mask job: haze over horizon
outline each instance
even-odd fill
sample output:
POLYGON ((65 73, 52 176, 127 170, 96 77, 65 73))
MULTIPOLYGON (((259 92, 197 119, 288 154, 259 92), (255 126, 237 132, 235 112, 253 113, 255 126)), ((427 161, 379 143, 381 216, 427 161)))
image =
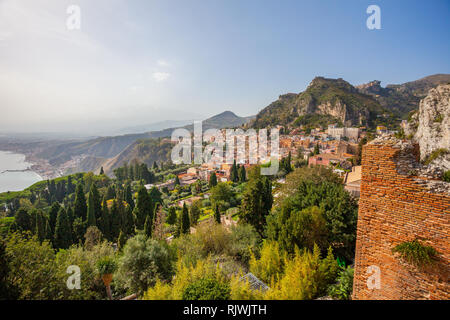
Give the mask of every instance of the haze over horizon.
POLYGON ((278 1, 196 1, 52 0, 0 0, 0 132, 82 132, 88 134, 168 120, 204 119, 229 109, 240 116, 253 115, 284 93, 303 91, 315 76, 341 78, 355 85, 379 79, 383 86, 411 81, 436 73, 450 73, 450 43, 444 39, 450 39, 450 3, 446 1, 421 2, 417 1, 378 1, 316 2, 285 1, 281 7, 278 1), (367 6, 375 4, 381 8, 381 30, 370 30, 366 28, 367 6), (81 10, 81 30, 69 30, 66 26, 68 5, 77 4, 81 10))

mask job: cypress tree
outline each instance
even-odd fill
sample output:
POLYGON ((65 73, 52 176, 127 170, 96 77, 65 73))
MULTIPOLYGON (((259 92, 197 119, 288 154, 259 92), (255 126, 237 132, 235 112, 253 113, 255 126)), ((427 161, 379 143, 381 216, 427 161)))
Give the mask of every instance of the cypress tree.
POLYGON ((130 235, 134 234, 134 219, 130 205, 125 208, 124 220, 123 221, 122 230, 126 236, 130 236, 130 235))
POLYGON ((219 225, 221 222, 221 216, 220 212, 219 205, 216 205, 215 207, 214 216, 215 220, 219 225))
POLYGON ((117 242, 119 250, 122 250, 126 243, 127 239, 127 238, 123 232, 121 231, 118 238, 117 242))
POLYGON ((106 200, 114 199, 116 197, 116 193, 114 187, 111 185, 109 185, 107 189, 106 196, 106 200))
POLYGON ((36 221, 35 232, 40 242, 44 241, 45 240, 46 232, 46 220, 41 210, 38 210, 36 213, 36 221))
POLYGON ((175 179, 175 186, 176 186, 180 185, 180 181, 178 175, 177 175, 175 179))
POLYGON ((138 191, 137 200, 136 206, 134 210, 134 214, 136 219, 136 228, 142 230, 144 226, 146 218, 150 215, 152 219, 153 207, 153 205, 150 197, 145 187, 141 186, 138 191))
POLYGON ((176 209, 173 205, 172 207, 169 207, 166 222, 171 225, 175 224, 177 219, 176 209))
POLYGON ((180 233, 183 234, 188 234, 190 231, 190 222, 188 210, 186 205, 184 202, 181 217, 181 223, 180 227, 181 227, 180 233))
POLYGON ((100 170, 99 176, 100 175, 104 175, 104 172, 103 165, 100 170))
POLYGON ((94 199, 93 193, 91 188, 91 190, 89 193, 88 202, 87 223, 87 227, 94 226, 96 226, 97 225, 96 220, 95 210, 94 199))
POLYGON ((51 227, 48 219, 45 219, 45 240, 49 240, 49 241, 53 242, 53 236, 52 229, 51 227))
POLYGON ((54 202, 51 207, 49 213, 49 221, 52 232, 52 234, 54 233, 57 217, 59 211, 61 207, 59 203, 58 202, 54 202))
POLYGON ((110 215, 109 210, 107 204, 106 197, 103 198, 102 209, 102 214, 99 225, 100 225, 100 229, 106 239, 112 241, 111 234, 110 223, 111 225, 110 219, 110 215))
POLYGON ((239 169, 239 181, 242 183, 246 181, 246 171, 244 165, 241 165, 239 169))
POLYGON ((152 232, 152 228, 153 220, 151 216, 149 215, 148 215, 145 221, 144 229, 144 233, 147 237, 151 237, 152 232))
POLYGON ((134 210, 135 204, 132 196, 132 192, 131 187, 128 183, 125 190, 125 199, 124 199, 128 204, 131 208, 131 210, 134 210))
POLYGON ((119 212, 118 205, 116 199, 114 199, 113 202, 110 213, 111 226, 110 233, 112 239, 118 239, 119 234, 120 232, 121 224, 121 220, 119 212))
POLYGON ((210 177, 209 182, 209 186, 212 187, 216 186, 217 184, 217 177, 215 172, 213 172, 210 177))
POLYGON ((55 247, 58 248, 66 249, 70 246, 72 242, 72 238, 71 236, 69 220, 67 216, 67 214, 64 208, 60 208, 57 218, 56 222, 54 240, 55 247))
POLYGON ((75 193, 76 193, 75 197, 74 212, 74 216, 75 218, 80 217, 83 221, 86 220, 87 212, 87 207, 86 200, 82 184, 78 182, 76 189, 75 193))
POLYGON ((24 231, 31 231, 32 227, 31 218, 28 212, 25 208, 20 208, 15 214, 15 223, 18 229, 24 231))
POLYGON ((236 164, 236 160, 234 160, 233 164, 230 171, 230 180, 233 182, 238 182, 239 179, 237 166, 236 164))
POLYGON ((98 221, 101 217, 102 211, 100 194, 97 187, 95 183, 93 183, 90 192, 92 192, 94 209, 96 221, 98 221))

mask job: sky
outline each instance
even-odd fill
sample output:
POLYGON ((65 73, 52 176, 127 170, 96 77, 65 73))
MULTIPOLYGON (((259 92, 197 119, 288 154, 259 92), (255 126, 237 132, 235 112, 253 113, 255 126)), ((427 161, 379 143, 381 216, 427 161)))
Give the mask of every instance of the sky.
POLYGON ((69 0, 0 0, 0 132, 74 132, 99 133, 114 129, 168 120, 203 119, 229 109, 241 116, 253 115, 286 92, 302 92, 316 75, 344 79, 355 85, 379 79, 385 85, 411 81, 436 73, 450 73, 450 1, 374 1, 354 0, 343 1, 207 0, 69 0), (381 29, 367 29, 366 21, 370 15, 366 11, 369 5, 380 6, 381 29), (80 10, 80 28, 68 29, 67 22, 73 22, 73 11, 68 12, 69 5, 76 5, 80 10))

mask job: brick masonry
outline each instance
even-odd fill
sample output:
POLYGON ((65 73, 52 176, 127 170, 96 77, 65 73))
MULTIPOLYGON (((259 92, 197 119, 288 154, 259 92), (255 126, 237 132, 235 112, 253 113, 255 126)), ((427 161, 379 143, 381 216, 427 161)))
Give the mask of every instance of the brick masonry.
MULTIPOLYGON (((449 229, 450 197, 448 193, 438 193, 425 189, 420 177, 399 173, 399 158, 406 157, 399 146, 391 143, 367 144, 362 151, 362 176, 357 231, 353 299, 404 299, 408 300, 423 299, 450 299, 449 269, 450 247, 449 239, 450 235, 449 229), (421 270, 404 262, 390 251, 399 243, 416 239, 421 239, 436 249, 441 255, 440 261, 435 268, 428 270, 421 270), (371 285, 376 273, 369 266, 379 267, 379 289, 371 285)), ((419 153, 410 151, 409 155, 415 162, 419 153)))

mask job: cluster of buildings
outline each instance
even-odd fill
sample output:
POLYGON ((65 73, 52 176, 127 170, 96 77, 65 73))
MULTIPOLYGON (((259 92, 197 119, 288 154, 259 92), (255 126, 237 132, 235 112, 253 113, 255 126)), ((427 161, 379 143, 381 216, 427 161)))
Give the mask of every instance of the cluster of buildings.
MULTIPOLYGON (((361 177, 361 166, 354 166, 353 160, 358 153, 358 143, 366 134, 365 127, 342 127, 340 128, 335 125, 330 125, 325 129, 320 127, 313 129, 307 134, 301 128, 297 128, 286 134, 280 136, 279 145, 279 158, 286 158, 290 153, 293 159, 300 158, 307 162, 309 166, 321 165, 326 166, 333 166, 336 173, 340 174, 343 178, 347 190, 356 196, 359 196, 359 188, 361 177)), ((224 182, 229 181, 232 164, 224 163, 223 158, 212 155, 208 162, 201 165, 194 165, 185 172, 178 175, 178 178, 182 186, 193 184, 198 180, 209 181, 211 174, 215 172, 218 182, 224 182)), ((252 165, 249 162, 249 155, 258 154, 257 144, 250 143, 247 139, 245 150, 235 149, 234 156, 238 164, 245 166, 246 170, 252 165)), ((175 186, 175 178, 155 186, 161 189, 165 187, 170 190, 173 190, 175 186)), ((388 130, 383 126, 377 126, 377 133, 382 134, 388 130)), ((153 185, 145 186, 150 189, 153 185)), ((259 161, 267 160, 258 158, 259 161)))

